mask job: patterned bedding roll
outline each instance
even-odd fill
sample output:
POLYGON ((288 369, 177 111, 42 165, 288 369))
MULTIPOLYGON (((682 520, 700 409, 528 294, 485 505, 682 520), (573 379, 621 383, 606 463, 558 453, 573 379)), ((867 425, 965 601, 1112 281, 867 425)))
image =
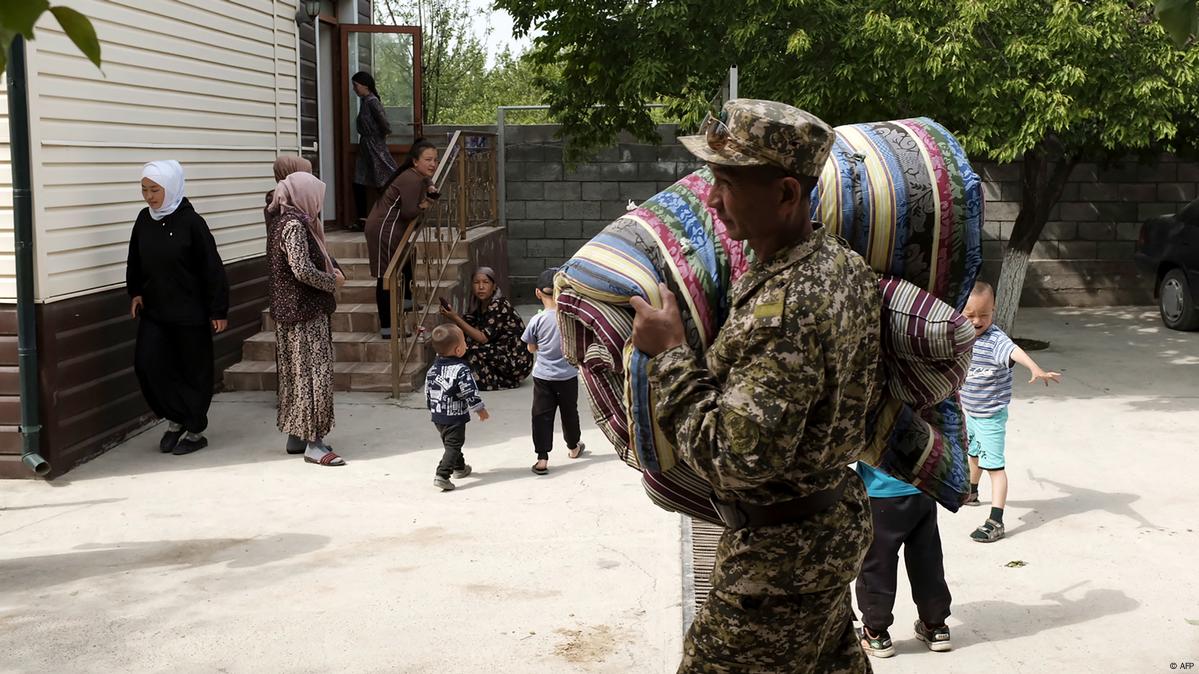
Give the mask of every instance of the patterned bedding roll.
MULTIPOLYGON (((964 439, 956 400, 936 405, 940 392, 956 390, 964 371, 961 337, 964 319, 935 297, 963 306, 980 264, 981 186, 952 137, 927 119, 838 127, 839 140, 813 199, 813 214, 854 245, 879 273, 899 277, 879 281, 887 302, 884 348, 885 360, 902 366, 887 369, 889 399, 875 418, 876 444, 865 451, 864 458, 911 482, 954 511, 966 489, 964 439), (844 203, 830 212, 836 198, 844 203)), ((704 205, 713 179, 707 168, 686 177, 610 225, 563 266, 556 283, 565 355, 580 367, 595 420, 626 463, 641 470, 648 495, 660 506, 718 522, 707 498, 711 488, 686 465, 675 460, 674 449, 655 424, 644 355, 631 347, 632 311, 627 301, 635 294, 657 304, 658 281, 665 282, 679 298, 688 344, 701 353, 711 344, 728 314, 728 289, 746 270, 753 253, 742 243, 730 240, 722 222, 704 205)))
POLYGON ((981 180, 972 169, 959 143, 943 127, 927 118, 837 126, 837 137, 813 199, 813 217, 837 232, 879 272, 912 282, 960 311, 964 308, 981 263, 981 228, 984 205, 981 180))

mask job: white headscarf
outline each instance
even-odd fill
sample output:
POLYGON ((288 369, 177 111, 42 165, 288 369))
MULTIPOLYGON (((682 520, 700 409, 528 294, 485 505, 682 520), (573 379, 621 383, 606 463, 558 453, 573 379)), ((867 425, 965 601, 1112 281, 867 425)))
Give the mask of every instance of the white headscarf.
POLYGON ((156 209, 150 206, 150 212, 153 219, 159 221, 171 214, 177 209, 184 197, 184 177, 183 168, 177 160, 161 160, 150 162, 144 165, 141 178, 148 178, 164 190, 164 199, 161 207, 156 209))

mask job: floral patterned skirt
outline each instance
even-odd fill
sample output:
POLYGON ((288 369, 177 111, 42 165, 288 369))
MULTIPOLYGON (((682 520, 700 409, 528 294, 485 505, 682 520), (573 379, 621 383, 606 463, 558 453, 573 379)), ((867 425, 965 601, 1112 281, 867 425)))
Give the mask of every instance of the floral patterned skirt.
POLYGON ((524 343, 518 340, 494 340, 484 344, 478 344, 469 339, 466 358, 470 364, 480 390, 498 390, 518 388, 531 373, 534 361, 533 354, 528 351, 524 343))
POLYGON ((277 425, 281 432, 311 441, 325 437, 334 427, 333 374, 334 354, 329 316, 323 315, 303 323, 276 323, 276 356, 278 387, 278 402, 277 425))

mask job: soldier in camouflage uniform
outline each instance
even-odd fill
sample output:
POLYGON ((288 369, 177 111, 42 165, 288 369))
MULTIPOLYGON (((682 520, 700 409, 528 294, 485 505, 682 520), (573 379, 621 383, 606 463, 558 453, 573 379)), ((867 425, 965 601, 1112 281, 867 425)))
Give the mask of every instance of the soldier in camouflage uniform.
POLYGON ((681 139, 691 152, 709 163, 717 178, 708 201, 736 240, 746 240, 757 256, 752 268, 730 288, 731 314, 709 351, 701 357, 686 345, 675 298, 664 286, 661 309, 635 298, 634 345, 651 357, 650 372, 659 426, 674 439, 682 458, 710 482, 726 529, 719 543, 710 594, 686 636, 680 672, 766 672, 859 673, 871 670, 853 630, 849 585, 857 575, 872 535, 870 506, 862 483, 847 466, 865 447, 867 414, 882 392, 876 376, 880 339, 880 297, 874 272, 847 244, 810 220, 810 194, 831 150, 835 131, 815 116, 782 103, 739 99, 727 102, 720 119, 707 119, 700 135, 681 139))

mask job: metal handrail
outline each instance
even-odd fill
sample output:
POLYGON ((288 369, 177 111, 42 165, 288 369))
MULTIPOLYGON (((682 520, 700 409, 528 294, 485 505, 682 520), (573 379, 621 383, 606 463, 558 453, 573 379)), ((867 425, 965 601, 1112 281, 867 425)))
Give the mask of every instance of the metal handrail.
POLYGON ((498 205, 495 133, 455 131, 431 180, 443 195, 405 228, 403 236, 384 273, 384 284, 390 292, 392 389, 393 397, 399 397, 402 376, 418 345, 424 341, 420 328, 439 303, 438 290, 445 279, 446 272, 459 243, 465 240, 469 229, 498 223, 498 205), (422 298, 415 278, 404 279, 403 268, 409 259, 413 259, 413 276, 418 277, 417 268, 421 266, 426 287, 422 298), (402 290, 409 283, 412 290, 413 310, 404 308, 402 290), (423 245, 426 254, 417 257, 416 251, 423 245), (415 322, 413 333, 407 334, 410 322, 415 322), (489 149, 483 145, 491 138, 489 149))

